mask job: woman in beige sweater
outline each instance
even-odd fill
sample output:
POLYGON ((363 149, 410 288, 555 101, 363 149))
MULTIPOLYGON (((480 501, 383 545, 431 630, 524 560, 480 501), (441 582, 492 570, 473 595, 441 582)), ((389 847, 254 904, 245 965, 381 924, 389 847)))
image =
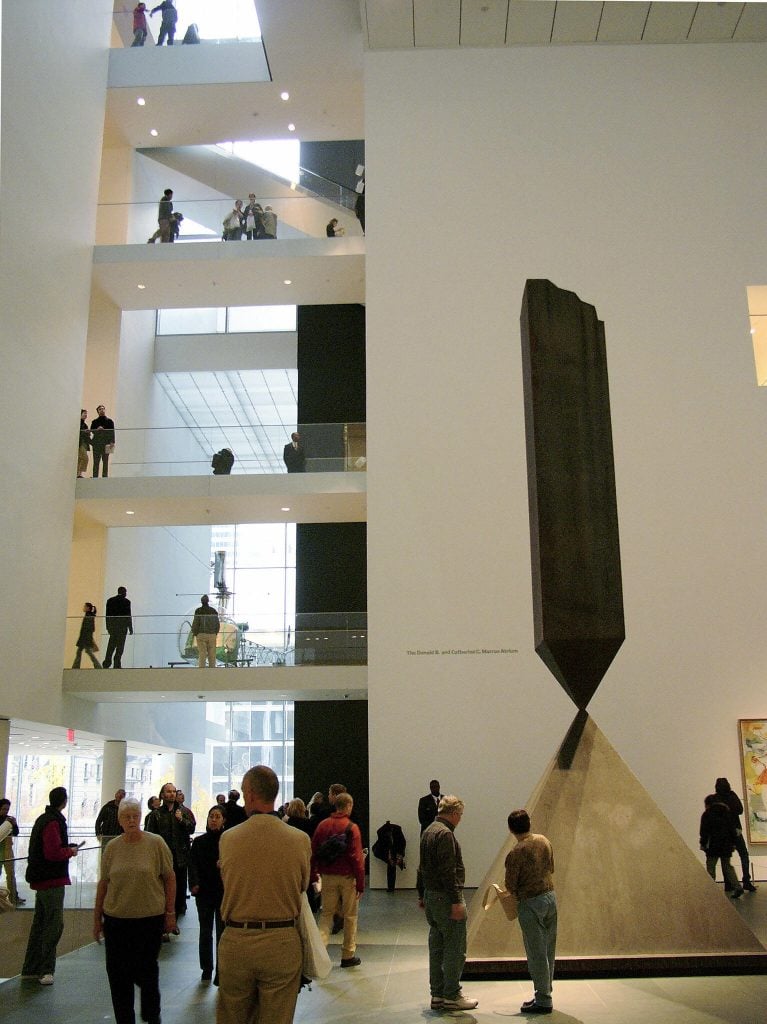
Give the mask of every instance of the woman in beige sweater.
POLYGON ((135 1024, 134 986, 139 986, 141 1001, 141 1018, 149 1024, 160 1024, 159 953, 163 933, 175 929, 175 878, 170 850, 161 837, 141 830, 142 807, 137 800, 126 798, 119 804, 118 819, 124 833, 112 840, 104 850, 94 912, 94 936, 99 942, 103 933, 106 949, 106 965, 116 1024, 135 1024))

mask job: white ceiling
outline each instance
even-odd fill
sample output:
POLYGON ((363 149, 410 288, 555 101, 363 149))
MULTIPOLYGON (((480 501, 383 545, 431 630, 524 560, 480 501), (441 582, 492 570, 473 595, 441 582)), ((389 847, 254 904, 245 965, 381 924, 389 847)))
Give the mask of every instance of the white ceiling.
POLYGON ((590 0, 424 0, 360 0, 365 49, 372 50, 607 43, 761 42, 767 39, 767 4, 731 2, 651 2, 596 2, 590 0))
POLYGON ((343 238, 279 239, 255 246, 244 244, 224 244, 217 241, 171 245, 128 245, 96 246, 93 251, 93 282, 122 310, 217 307, 242 305, 245 297, 248 305, 365 303, 365 243, 362 237, 347 236, 343 238))
POLYGON ((82 478, 76 481, 76 518, 112 527, 211 525, 222 523, 281 523, 366 522, 366 472, 329 472, 324 473, 202 476, 82 478))

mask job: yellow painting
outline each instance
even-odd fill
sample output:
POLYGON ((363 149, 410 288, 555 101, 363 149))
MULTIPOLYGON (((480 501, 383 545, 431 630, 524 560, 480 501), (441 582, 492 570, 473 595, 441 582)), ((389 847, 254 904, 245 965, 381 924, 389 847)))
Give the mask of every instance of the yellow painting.
POLYGON ((739 723, 740 752, 744 794, 744 816, 746 824, 747 842, 755 844, 767 844, 767 719, 741 719, 739 723))

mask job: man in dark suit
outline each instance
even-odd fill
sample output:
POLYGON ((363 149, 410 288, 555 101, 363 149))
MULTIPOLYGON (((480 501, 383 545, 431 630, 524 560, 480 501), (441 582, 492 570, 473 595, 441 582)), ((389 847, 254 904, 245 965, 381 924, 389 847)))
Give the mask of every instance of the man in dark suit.
POLYGON ((438 780, 431 780, 429 785, 430 787, 430 792, 421 798, 418 805, 418 817, 422 833, 435 819, 437 815, 437 810, 441 796, 440 789, 440 784, 438 780))
POLYGON ((306 458, 305 451, 301 443, 300 435, 297 431, 291 434, 291 442, 284 446, 283 457, 288 473, 305 472, 305 464, 306 458))
POLYGON ((100 465, 102 470, 101 477, 108 477, 109 456, 113 452, 115 443, 115 425, 113 420, 107 416, 104 405, 99 405, 97 409, 98 417, 92 421, 90 428, 91 432, 91 446, 93 454, 93 477, 98 477, 100 465))
POLYGON ((104 668, 110 668, 114 655, 114 669, 121 669, 121 660, 125 645, 127 634, 133 634, 131 603, 127 596, 127 588, 120 586, 116 595, 109 598, 106 603, 106 627, 109 637, 106 653, 103 664, 104 668))

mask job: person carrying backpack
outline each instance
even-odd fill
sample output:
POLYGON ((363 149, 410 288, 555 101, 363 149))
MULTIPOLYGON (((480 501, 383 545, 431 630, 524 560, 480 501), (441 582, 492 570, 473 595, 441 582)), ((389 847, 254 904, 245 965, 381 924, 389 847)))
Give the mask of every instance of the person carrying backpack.
POLYGON ((359 898, 363 895, 365 886, 364 865, 360 829, 349 818, 353 805, 353 799, 349 793, 340 793, 335 800, 335 809, 330 816, 319 823, 312 838, 312 881, 321 880, 323 904, 319 925, 321 937, 327 947, 329 941, 334 910, 340 904, 344 922, 341 968, 357 967, 362 961, 355 955, 359 898))

